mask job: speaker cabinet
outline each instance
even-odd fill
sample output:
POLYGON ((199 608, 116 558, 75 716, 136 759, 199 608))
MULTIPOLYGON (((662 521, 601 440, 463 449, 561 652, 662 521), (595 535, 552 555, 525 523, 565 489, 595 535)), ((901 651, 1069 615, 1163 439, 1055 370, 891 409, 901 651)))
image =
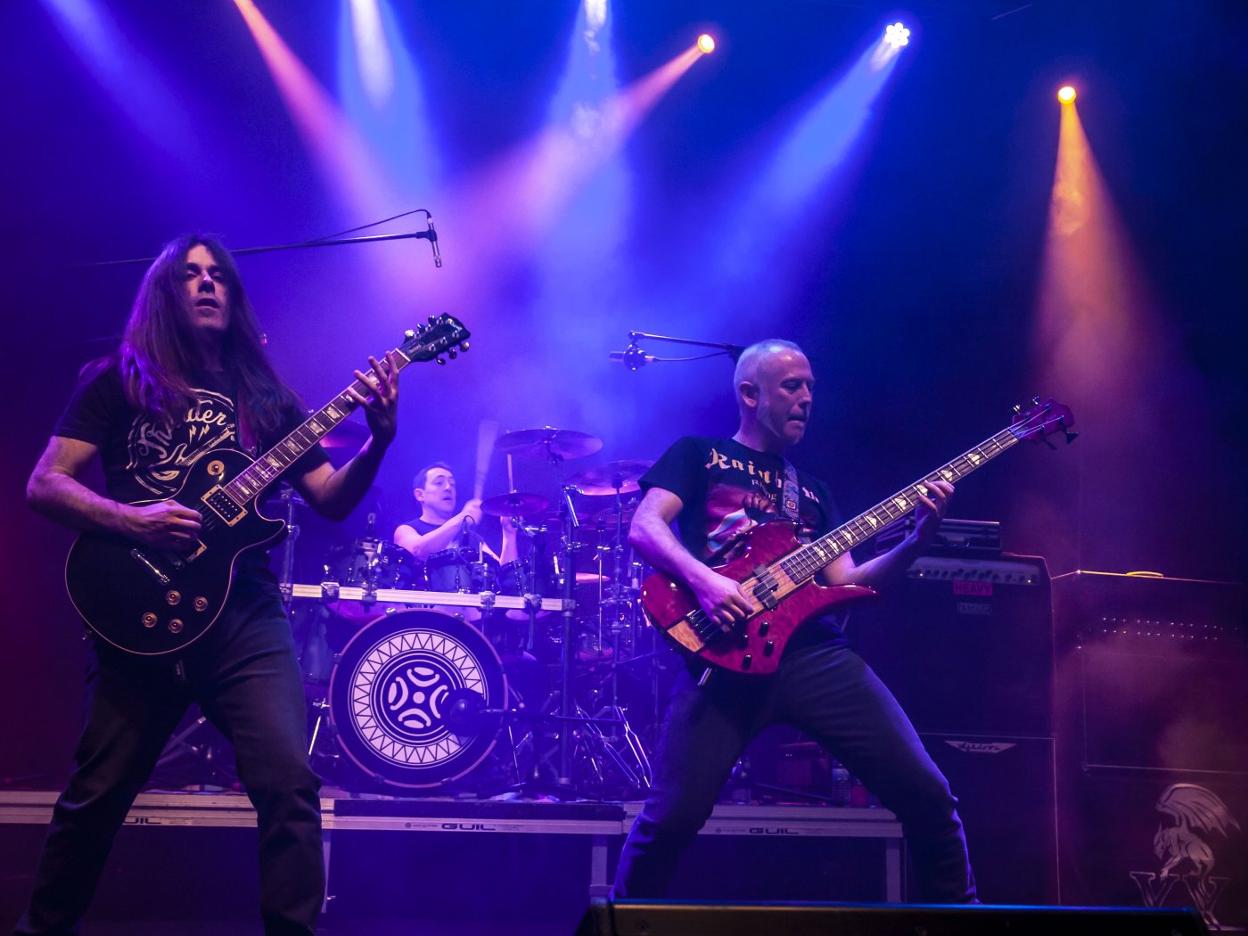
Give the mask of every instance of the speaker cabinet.
POLYGON ((1207 932, 1196 914, 1181 910, 1164 910, 973 906, 963 907, 813 904, 768 904, 619 901, 598 900, 591 905, 576 932, 578 936, 754 936, 777 933, 793 936, 996 936, 1051 936, 1055 933, 1092 934, 1099 936, 1196 936, 1207 932))
POLYGON ((948 779, 958 801, 980 899, 987 903, 1056 904, 1059 900, 1057 854, 1058 847, 1054 779, 1054 742, 1050 739, 923 734, 921 740, 948 779))
POLYGON ((909 569, 905 578, 887 589, 875 604, 853 611, 849 630, 854 646, 891 689, 920 732, 982 734, 986 736, 1047 737, 1051 735, 1052 632, 1049 578, 1041 558, 1004 554, 991 559, 937 554, 919 558, 909 569))
POLYGON ((1198 907, 1210 929, 1248 927, 1248 679, 1248 623, 1245 618, 1245 589, 1241 585, 1079 571, 1054 579, 1054 615, 1058 658, 1055 696, 1058 736, 1058 800, 1061 842, 1060 869, 1064 901, 1159 906, 1184 905, 1198 907))

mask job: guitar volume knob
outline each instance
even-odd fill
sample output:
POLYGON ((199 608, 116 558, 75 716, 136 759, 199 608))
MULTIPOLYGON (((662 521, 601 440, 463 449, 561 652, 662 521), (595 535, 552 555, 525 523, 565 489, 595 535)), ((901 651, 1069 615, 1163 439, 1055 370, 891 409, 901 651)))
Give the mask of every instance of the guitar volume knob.
POLYGON ((182 620, 177 618, 174 618, 169 621, 167 626, 170 633, 175 634, 180 634, 184 628, 184 624, 182 620))
POLYGON ((205 611, 208 606, 208 600, 202 596, 197 596, 194 600, 193 605, 196 611, 201 612, 205 611))
POLYGON ((179 591, 170 589, 166 594, 165 597, 166 602, 171 606, 175 606, 180 603, 182 596, 179 591))
POLYGON ((157 615, 153 612, 145 612, 141 617, 141 623, 143 627, 149 629, 154 627, 158 620, 157 615))

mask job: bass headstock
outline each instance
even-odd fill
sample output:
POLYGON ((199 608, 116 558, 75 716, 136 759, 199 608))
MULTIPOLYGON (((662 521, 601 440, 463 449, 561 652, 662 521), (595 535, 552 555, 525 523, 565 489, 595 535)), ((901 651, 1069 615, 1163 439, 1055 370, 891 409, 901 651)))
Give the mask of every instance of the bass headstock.
POLYGON ((1047 437, 1055 433, 1062 432, 1067 443, 1073 442, 1078 434, 1072 431, 1074 424, 1073 414, 1070 408, 1052 399, 1041 401, 1039 397, 1034 397, 1030 404, 1025 407, 1020 403, 1014 407, 1014 416, 1009 430, 1017 439, 1044 442, 1052 447, 1047 437))

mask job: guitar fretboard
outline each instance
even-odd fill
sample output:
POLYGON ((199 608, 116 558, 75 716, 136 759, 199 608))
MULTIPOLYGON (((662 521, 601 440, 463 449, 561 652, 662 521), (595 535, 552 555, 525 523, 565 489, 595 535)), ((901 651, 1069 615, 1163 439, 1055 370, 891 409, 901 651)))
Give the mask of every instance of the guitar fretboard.
POLYGON ((1008 427, 861 514, 815 540, 791 552, 776 564, 794 582, 804 582, 844 553, 874 536, 890 523, 899 519, 916 508, 920 494, 926 497, 930 483, 939 479, 952 483, 968 475, 1013 446, 1019 438, 1014 427, 1008 427))
MULTIPOLYGON (((304 422, 223 487, 224 492, 240 507, 258 495, 360 405, 350 396, 351 389, 365 397, 371 392, 371 388, 356 380, 324 406, 310 415, 304 422)), ((411 363, 411 358, 398 350, 399 370, 411 363)), ((371 368, 365 376, 376 376, 371 368)))

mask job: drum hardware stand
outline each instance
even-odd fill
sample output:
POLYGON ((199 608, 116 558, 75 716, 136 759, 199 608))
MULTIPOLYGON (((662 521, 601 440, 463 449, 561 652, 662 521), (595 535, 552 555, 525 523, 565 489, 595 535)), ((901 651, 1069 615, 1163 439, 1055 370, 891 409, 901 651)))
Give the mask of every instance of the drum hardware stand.
POLYGON ((572 788, 572 721, 574 717, 574 704, 572 688, 572 676, 575 642, 575 575, 574 558, 576 547, 574 535, 580 524, 571 495, 575 489, 569 484, 561 487, 560 511, 563 523, 563 556, 564 560, 563 583, 562 640, 559 748, 559 766, 557 782, 562 789, 572 788))
POLYGON ((284 609, 288 617, 291 613, 293 604, 293 596, 292 592, 295 546, 301 531, 294 519, 295 505, 301 502, 292 486, 288 484, 282 484, 280 499, 287 528, 287 535, 282 546, 281 573, 279 583, 284 609))
POLYGON ((208 725, 208 719, 202 713, 185 728, 169 739, 153 769, 153 776, 162 769, 168 768, 184 756, 195 759, 206 768, 207 775, 196 784, 182 784, 188 787, 192 785, 202 787, 210 786, 215 773, 220 786, 231 786, 235 781, 228 768, 217 763, 217 749, 211 742, 211 738, 207 738, 200 744, 193 743, 192 737, 208 725))
POLYGON ((316 711, 316 718, 310 735, 307 753, 310 758, 314 754, 319 740, 322 728, 326 726, 326 721, 330 706, 328 700, 323 696, 308 704, 316 711))

